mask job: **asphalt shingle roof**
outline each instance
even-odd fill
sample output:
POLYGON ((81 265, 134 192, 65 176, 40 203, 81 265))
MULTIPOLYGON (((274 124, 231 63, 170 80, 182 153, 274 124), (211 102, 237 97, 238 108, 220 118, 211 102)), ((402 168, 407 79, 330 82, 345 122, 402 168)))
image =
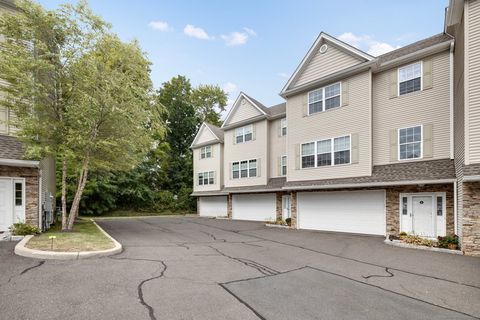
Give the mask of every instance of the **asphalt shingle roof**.
POLYGON ((0 135, 0 158, 5 159, 12 159, 19 160, 23 159, 25 149, 22 142, 20 142, 17 138, 10 136, 6 136, 0 135))

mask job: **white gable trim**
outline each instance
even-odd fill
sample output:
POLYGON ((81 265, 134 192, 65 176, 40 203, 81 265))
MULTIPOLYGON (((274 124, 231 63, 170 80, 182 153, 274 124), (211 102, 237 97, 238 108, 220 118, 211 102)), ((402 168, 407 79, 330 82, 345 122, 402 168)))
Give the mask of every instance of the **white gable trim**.
POLYGON ((239 102, 242 97, 248 101, 250 103, 259 111, 264 115, 267 115, 260 107, 245 94, 242 92, 241 91, 228 113, 226 118, 221 127, 222 128, 224 128, 227 124, 233 114, 233 112, 237 107, 239 102))
POLYGON ((323 32, 321 32, 309 50, 295 70, 294 72, 285 85, 280 93, 280 95, 284 94, 290 86, 297 78, 306 65, 316 53, 316 49, 318 45, 322 40, 326 40, 345 50, 358 57, 365 60, 370 61, 374 59, 374 57, 358 49, 335 38, 323 32))
POLYGON ((208 125, 204 122, 201 126, 196 135, 190 147, 191 148, 195 145, 199 137, 201 132, 204 127, 208 129, 217 140, 220 141, 220 138, 210 129, 208 125))

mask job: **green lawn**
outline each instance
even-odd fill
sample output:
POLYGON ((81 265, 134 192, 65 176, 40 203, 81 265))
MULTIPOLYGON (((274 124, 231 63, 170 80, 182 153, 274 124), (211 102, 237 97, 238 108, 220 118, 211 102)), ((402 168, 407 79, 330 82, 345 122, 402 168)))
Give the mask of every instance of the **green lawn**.
POLYGON ((188 211, 164 211, 158 212, 146 211, 124 210, 116 210, 118 211, 114 211, 104 214, 103 214, 98 218, 107 217, 131 217, 152 216, 158 216, 177 215, 196 214, 196 212, 188 211))
POLYGON ((83 218, 75 223, 73 231, 69 232, 61 232, 61 223, 57 221, 56 225, 49 229, 48 231, 33 237, 26 245, 27 248, 50 251, 76 252, 77 251, 88 251, 103 250, 113 248, 114 246, 113 242, 98 229, 92 221, 83 218), (56 237, 53 241, 53 250, 52 247, 52 239, 48 239, 51 235, 56 237))

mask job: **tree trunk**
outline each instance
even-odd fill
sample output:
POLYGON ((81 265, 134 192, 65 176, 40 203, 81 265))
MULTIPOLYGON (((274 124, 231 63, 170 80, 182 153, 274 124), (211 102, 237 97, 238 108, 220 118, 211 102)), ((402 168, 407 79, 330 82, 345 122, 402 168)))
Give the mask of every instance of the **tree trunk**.
POLYGON ((67 218, 66 197, 66 187, 67 167, 67 156, 65 155, 63 156, 62 173, 62 183, 61 181, 62 187, 61 196, 62 216, 62 231, 67 229, 67 218))
POLYGON ((87 181, 89 163, 89 159, 87 158, 86 158, 82 167, 79 179, 78 185, 72 205, 70 209, 70 213, 69 213, 67 230, 71 231, 73 229, 73 225, 78 215, 80 201, 87 181))

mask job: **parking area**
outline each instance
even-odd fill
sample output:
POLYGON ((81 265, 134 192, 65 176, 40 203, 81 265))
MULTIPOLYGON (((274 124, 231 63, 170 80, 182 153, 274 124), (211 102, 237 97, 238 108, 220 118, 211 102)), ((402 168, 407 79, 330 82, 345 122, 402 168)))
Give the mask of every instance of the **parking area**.
POLYGON ((98 223, 124 246, 124 252, 116 256, 94 259, 70 261, 46 261, 23 258, 13 255, 14 243, 0 243, 0 307, 2 318, 11 319, 260 319, 471 319, 480 317, 480 259, 471 257, 399 248, 385 245, 382 238, 347 234, 267 228, 262 223, 187 217, 159 217, 103 220, 98 223))

